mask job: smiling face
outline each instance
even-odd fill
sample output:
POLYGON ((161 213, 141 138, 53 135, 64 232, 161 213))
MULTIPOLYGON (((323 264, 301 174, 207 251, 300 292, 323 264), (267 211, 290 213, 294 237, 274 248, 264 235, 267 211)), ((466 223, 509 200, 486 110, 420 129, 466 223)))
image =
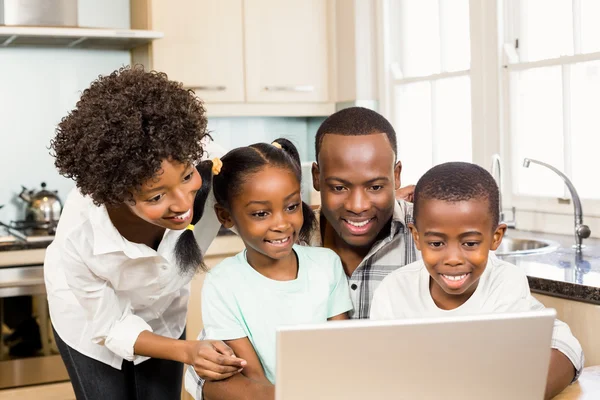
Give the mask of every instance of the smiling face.
POLYGON ((202 185, 202 179, 192 164, 184 164, 170 160, 164 160, 156 177, 150 179, 142 185, 141 189, 133 194, 134 203, 125 203, 132 213, 143 220, 154 225, 173 230, 185 229, 192 219, 192 209, 196 193, 202 185))
POLYGON ((370 248, 384 227, 391 220, 395 203, 394 191, 400 186, 401 163, 395 164, 395 154, 386 135, 381 133, 367 135, 347 135, 327 134, 323 138, 317 164, 313 164, 313 185, 316 190, 321 192, 321 211, 338 236, 346 246, 358 248, 370 248))
POLYGON ((254 266, 271 264, 271 260, 280 260, 292 256, 292 247, 298 238, 303 222, 300 188, 300 184, 292 171, 276 167, 267 166, 254 173, 246 176, 241 188, 237 191, 239 194, 230 199, 230 209, 226 210, 222 206, 216 205, 217 216, 224 226, 230 228, 235 226, 247 249, 247 257, 250 264, 254 266))
POLYGON ((416 224, 410 226, 417 247, 421 252, 423 261, 431 277, 430 289, 433 300, 441 309, 452 309, 464 304, 476 289, 479 280, 486 267, 490 250, 496 250, 499 246, 506 228, 504 224, 494 226, 488 201, 484 199, 474 199, 466 201, 450 202, 442 200, 421 199, 416 224))

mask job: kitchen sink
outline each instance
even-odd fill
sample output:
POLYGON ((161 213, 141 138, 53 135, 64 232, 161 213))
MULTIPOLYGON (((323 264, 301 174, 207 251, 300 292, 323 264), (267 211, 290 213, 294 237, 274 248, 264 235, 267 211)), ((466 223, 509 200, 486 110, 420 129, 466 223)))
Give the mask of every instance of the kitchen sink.
POLYGON ((547 253, 555 251, 561 246, 556 242, 548 240, 520 238, 504 237, 498 249, 495 251, 496 255, 502 256, 515 255, 523 255, 547 253))

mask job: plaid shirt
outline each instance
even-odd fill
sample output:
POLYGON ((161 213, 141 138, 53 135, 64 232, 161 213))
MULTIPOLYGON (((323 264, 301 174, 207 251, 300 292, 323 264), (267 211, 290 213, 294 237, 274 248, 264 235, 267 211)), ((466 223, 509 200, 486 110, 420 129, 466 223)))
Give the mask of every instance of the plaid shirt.
MULTIPOLYGON (((366 256, 348 279, 354 310, 349 312, 349 317, 353 319, 369 319, 370 309, 373 294, 383 279, 393 271, 417 260, 416 250, 413 239, 407 224, 413 222, 412 214, 413 204, 400 200, 395 205, 389 235, 375 243, 366 256)), ((321 220, 320 209, 316 211, 318 223, 311 237, 310 246, 323 247, 322 230, 319 224, 321 220)))
MULTIPOLYGON (((371 302, 374 292, 385 277, 395 270, 417 260, 416 250, 412 236, 407 225, 413 221, 412 214, 413 204, 400 200, 395 205, 389 235, 375 243, 367 255, 348 279, 354 309, 348 313, 351 319, 369 319, 371 302)), ((188 366, 185 377, 185 388, 195 399, 199 400, 203 398, 203 390, 204 380, 199 377, 192 366, 188 366)), ((314 230, 311 234, 311 239, 309 245, 316 247, 323 247, 320 224, 320 210, 316 210, 317 218, 317 223, 314 230)), ((203 329, 197 340, 204 340, 206 336, 203 329)))

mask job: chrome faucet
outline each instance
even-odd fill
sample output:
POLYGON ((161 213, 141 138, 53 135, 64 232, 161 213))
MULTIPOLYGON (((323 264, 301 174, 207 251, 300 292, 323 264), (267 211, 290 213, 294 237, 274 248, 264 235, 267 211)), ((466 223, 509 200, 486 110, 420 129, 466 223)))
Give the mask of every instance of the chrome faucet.
POLYGON ((492 162, 491 173, 494 178, 495 179, 499 189, 499 218, 500 222, 506 224, 508 228, 516 228, 515 213, 515 207, 512 207, 512 214, 513 218, 510 222, 506 220, 503 208, 502 195, 502 164, 501 157, 497 154, 492 155, 492 162), (497 179, 495 178, 497 174, 497 179))
POLYGON ((583 224, 583 215, 581 202, 577 192, 574 186, 568 177, 563 173, 551 165, 533 159, 525 158, 523 162, 523 167, 528 168, 531 163, 539 164, 553 171, 561 177, 568 188, 574 204, 574 225, 576 245, 574 246, 577 251, 581 251, 582 247, 582 240, 589 237, 591 233, 590 228, 586 225, 583 224))

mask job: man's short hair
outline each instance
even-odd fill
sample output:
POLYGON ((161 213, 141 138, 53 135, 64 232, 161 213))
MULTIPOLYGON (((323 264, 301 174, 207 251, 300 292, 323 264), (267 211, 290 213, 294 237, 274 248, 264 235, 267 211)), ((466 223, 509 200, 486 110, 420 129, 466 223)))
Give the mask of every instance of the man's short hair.
POLYGON ((474 199, 481 200, 487 200, 494 228, 499 224, 499 190, 495 180, 487 170, 475 164, 463 162, 448 162, 433 167, 420 178, 415 187, 413 217, 417 222, 420 206, 424 200, 439 200, 451 202, 469 201, 474 199))
POLYGON ((352 136, 366 135, 383 133, 387 136, 395 156, 397 152, 397 143, 396 134, 390 122, 380 114, 372 110, 361 107, 350 107, 337 112, 328 117, 320 126, 317 132, 315 140, 315 154, 317 161, 323 139, 326 134, 332 134, 352 136))

